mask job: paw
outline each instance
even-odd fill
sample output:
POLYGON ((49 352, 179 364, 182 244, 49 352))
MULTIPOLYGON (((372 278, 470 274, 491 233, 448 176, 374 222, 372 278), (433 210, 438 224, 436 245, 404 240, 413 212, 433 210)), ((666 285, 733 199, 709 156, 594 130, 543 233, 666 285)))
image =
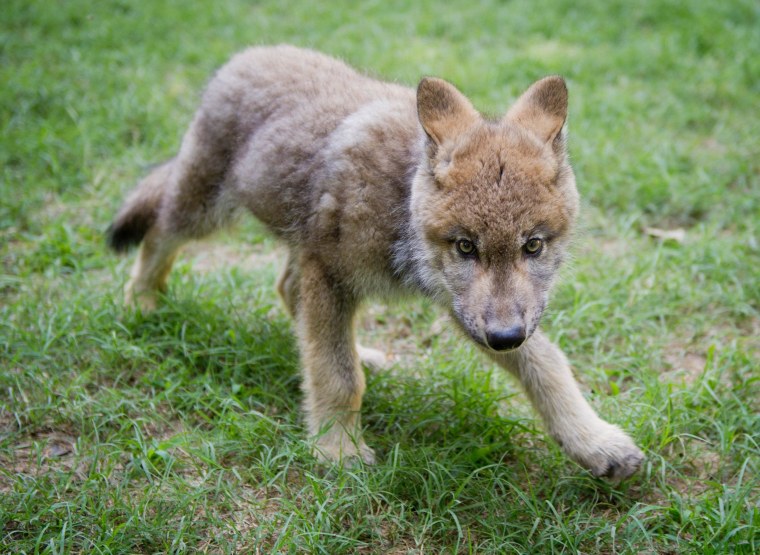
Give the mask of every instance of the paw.
POLYGON ((393 364, 393 359, 380 350, 364 347, 361 345, 357 344, 356 347, 358 355, 363 365, 372 370, 388 370, 393 364))
POLYGON ((137 309, 144 313, 149 313, 155 311, 158 305, 159 291, 155 290, 138 290, 132 278, 124 287, 125 304, 128 308, 137 309))
POLYGON ((331 430, 316 439, 314 447, 314 454, 320 462, 336 463, 345 467, 352 467, 357 465, 360 461, 368 465, 372 465, 376 462, 374 451, 366 445, 362 439, 351 436, 343 430, 336 432, 331 430))
POLYGON ((618 427, 602 421, 600 426, 589 429, 586 433, 567 437, 559 437, 558 440, 568 456, 586 468, 596 477, 605 478, 612 482, 616 483, 628 478, 639 470, 645 457, 642 451, 638 448, 630 437, 618 427))

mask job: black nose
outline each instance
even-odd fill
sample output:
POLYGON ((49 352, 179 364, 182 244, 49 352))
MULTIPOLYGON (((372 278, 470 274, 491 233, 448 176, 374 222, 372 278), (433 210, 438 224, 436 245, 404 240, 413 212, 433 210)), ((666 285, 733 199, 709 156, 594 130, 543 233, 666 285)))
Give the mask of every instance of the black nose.
POLYGON ((514 328, 500 329, 486 332, 486 339, 489 346, 493 349, 498 351, 502 351, 514 349, 520 346, 524 341, 526 339, 524 329, 521 327, 512 327, 514 328))

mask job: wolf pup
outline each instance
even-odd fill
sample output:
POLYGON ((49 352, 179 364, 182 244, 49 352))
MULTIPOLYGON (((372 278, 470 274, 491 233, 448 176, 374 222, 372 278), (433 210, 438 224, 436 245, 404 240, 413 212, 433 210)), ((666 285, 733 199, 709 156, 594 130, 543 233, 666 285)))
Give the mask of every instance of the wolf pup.
POLYGON ((568 93, 562 77, 547 77, 533 84, 501 119, 485 119, 462 93, 445 80, 424 77, 415 90, 374 80, 325 55, 288 46, 250 48, 232 58, 210 82, 176 157, 154 169, 128 198, 108 230, 108 244, 118 252, 142 244, 126 288, 126 301, 148 311, 155 306, 179 248, 189 240, 200 238, 228 223, 239 207, 245 207, 287 245, 290 254, 277 288, 296 324, 303 369, 304 405, 317 456, 330 461, 359 458, 370 464, 375 456, 361 437, 360 410, 366 381, 359 362, 382 363, 382 354, 355 344, 354 313, 363 299, 419 292, 445 306, 461 330, 488 356, 518 377, 548 430, 568 456, 597 475, 619 481, 637 471, 644 456, 627 434, 598 416, 581 394, 564 354, 537 328, 556 272, 564 258, 578 210, 578 194, 564 143, 568 93))

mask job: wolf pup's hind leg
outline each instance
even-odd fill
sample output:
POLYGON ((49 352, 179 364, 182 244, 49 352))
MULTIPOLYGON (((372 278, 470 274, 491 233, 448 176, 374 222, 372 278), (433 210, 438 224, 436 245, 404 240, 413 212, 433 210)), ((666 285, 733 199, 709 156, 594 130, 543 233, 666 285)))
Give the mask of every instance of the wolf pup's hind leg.
POLYGON ((201 238, 225 224, 238 204, 224 185, 229 162, 229 152, 215 139, 219 132, 214 123, 201 113, 196 117, 185 136, 179 153, 175 158, 153 170, 138 186, 122 207, 108 231, 108 245, 119 253, 141 243, 140 251, 125 289, 125 300, 128 305, 135 305, 144 310, 155 309, 159 293, 165 291, 167 278, 180 247, 189 240, 201 238))
POLYGON ((139 254, 131 272, 130 278, 125 287, 125 300, 128 305, 136 305, 145 311, 155 309, 158 293, 164 291, 167 277, 182 241, 170 238, 170 234, 160 232, 160 214, 165 195, 170 188, 175 160, 170 160, 152 170, 140 183, 124 204, 107 231, 107 244, 116 252, 125 252, 134 246, 141 245, 139 254))

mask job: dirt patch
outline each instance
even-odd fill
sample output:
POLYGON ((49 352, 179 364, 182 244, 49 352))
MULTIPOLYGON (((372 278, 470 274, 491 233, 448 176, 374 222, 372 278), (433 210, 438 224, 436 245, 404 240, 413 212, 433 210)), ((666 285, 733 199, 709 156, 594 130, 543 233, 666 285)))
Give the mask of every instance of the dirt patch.
POLYGON ((713 325, 702 332, 690 335, 683 333, 663 346, 663 359, 668 369, 660 374, 659 380, 664 383, 675 382, 690 386, 698 382, 703 376, 707 375, 718 380, 721 384, 729 389, 737 388, 743 379, 731 371, 715 371, 722 365, 711 361, 711 356, 719 361, 723 347, 727 344, 738 346, 750 359, 760 361, 760 319, 750 318, 738 323, 713 325))
POLYGON ((72 455, 75 451, 76 438, 68 434, 55 431, 52 431, 41 434, 36 434, 34 440, 20 443, 15 446, 16 452, 19 456, 19 460, 28 460, 34 456, 40 460, 45 461, 58 460, 72 455))
POLYGON ((757 361, 760 366, 760 318, 751 318, 741 324, 739 328, 742 334, 741 341, 743 346, 746 348, 750 357, 757 361))
MULTIPOLYGON (((18 422, 14 415, 3 407, 0 407, 0 441, 18 427, 18 422)), ((15 368, 9 371, 9 373, 19 372, 21 371, 15 368)))
POLYGON ((410 356, 416 350, 411 320, 407 316, 395 314, 386 306, 374 303, 367 306, 360 314, 358 320, 358 329, 361 342, 369 347, 376 348, 391 356, 410 356))
MULTIPOLYGON (((224 553, 223 546, 233 541, 235 537, 239 539, 243 538, 243 542, 236 545, 238 552, 253 553, 264 553, 258 537, 262 529, 269 527, 278 531, 284 523, 276 521, 283 511, 281 502, 271 497, 265 488, 257 488, 238 481, 234 486, 234 497, 229 497, 230 507, 216 515, 228 523, 227 527, 213 530, 206 541, 201 543, 198 547, 199 552, 207 553, 224 553)), ((263 543, 273 545, 276 541, 277 537, 266 538, 263 543)))
POLYGON ((724 465, 728 462, 706 442, 694 438, 688 438, 680 443, 674 444, 667 454, 670 459, 680 459, 684 465, 681 472, 674 472, 669 474, 668 485, 678 492, 681 496, 694 498, 699 496, 712 487, 710 483, 724 482, 726 478, 724 465))
POLYGON ((573 248, 579 256, 581 255, 585 258, 596 258, 600 253, 605 257, 617 259, 627 256, 631 249, 631 241, 620 237, 607 237, 586 233, 577 237, 573 248))
MULTIPOLYGON (((86 465, 76 457, 76 449, 77 439, 71 430, 59 430, 49 429, 33 433, 27 438, 11 447, 12 451, 11 456, 0 454, 0 464, 13 475, 41 476, 56 471, 74 472, 79 479, 84 479, 86 465)), ((13 486, 12 481, 0 474, 0 492, 12 491, 13 486)))
POLYGON ((661 382, 667 382, 680 381, 687 385, 692 385, 697 382, 707 369, 707 359, 704 353, 700 353, 688 350, 681 345, 677 344, 673 344, 665 348, 664 358, 665 362, 670 366, 671 370, 662 373, 659 377, 661 382))
MULTIPOLYGON (((5 452, 0 454, 0 465, 9 471, 8 475, 37 477, 59 472, 72 473, 78 480, 85 481, 92 469, 92 450, 98 448, 94 445, 80 444, 77 430, 70 428, 44 428, 30 433, 13 445, 5 452)), ((164 426, 150 423, 141 430, 146 444, 155 445, 157 450, 164 450, 182 464, 181 468, 193 473, 192 458, 183 448, 185 444, 181 439, 186 432, 179 422, 172 422, 164 426)), ((113 470, 123 470, 130 456, 129 452, 123 451, 124 459, 108 467, 112 480, 118 473, 113 470)), ((13 486, 12 481, 0 473, 0 492, 9 490, 13 486)))
MULTIPOLYGON (((395 307, 374 303, 364 308, 357 319, 358 339, 362 345, 382 351, 394 364, 405 367, 412 368, 422 359, 426 359, 433 355, 432 347, 436 339, 442 334, 456 334, 448 315, 444 314, 437 317, 430 326, 426 326, 418 322, 413 322, 412 318, 401 312, 395 307)), ((441 356, 439 352, 434 356, 441 356)))
POLYGON ((207 273, 217 271, 231 267, 237 267, 244 270, 257 270, 264 266, 272 266, 283 267, 288 253, 284 247, 266 248, 241 244, 222 244, 210 241, 204 241, 194 242, 184 247, 182 256, 185 260, 189 260, 194 270, 203 273, 207 273))
POLYGON ((707 137, 697 145, 697 148, 707 152, 714 153, 720 155, 724 155, 727 151, 727 147, 721 143, 714 137, 707 137))

